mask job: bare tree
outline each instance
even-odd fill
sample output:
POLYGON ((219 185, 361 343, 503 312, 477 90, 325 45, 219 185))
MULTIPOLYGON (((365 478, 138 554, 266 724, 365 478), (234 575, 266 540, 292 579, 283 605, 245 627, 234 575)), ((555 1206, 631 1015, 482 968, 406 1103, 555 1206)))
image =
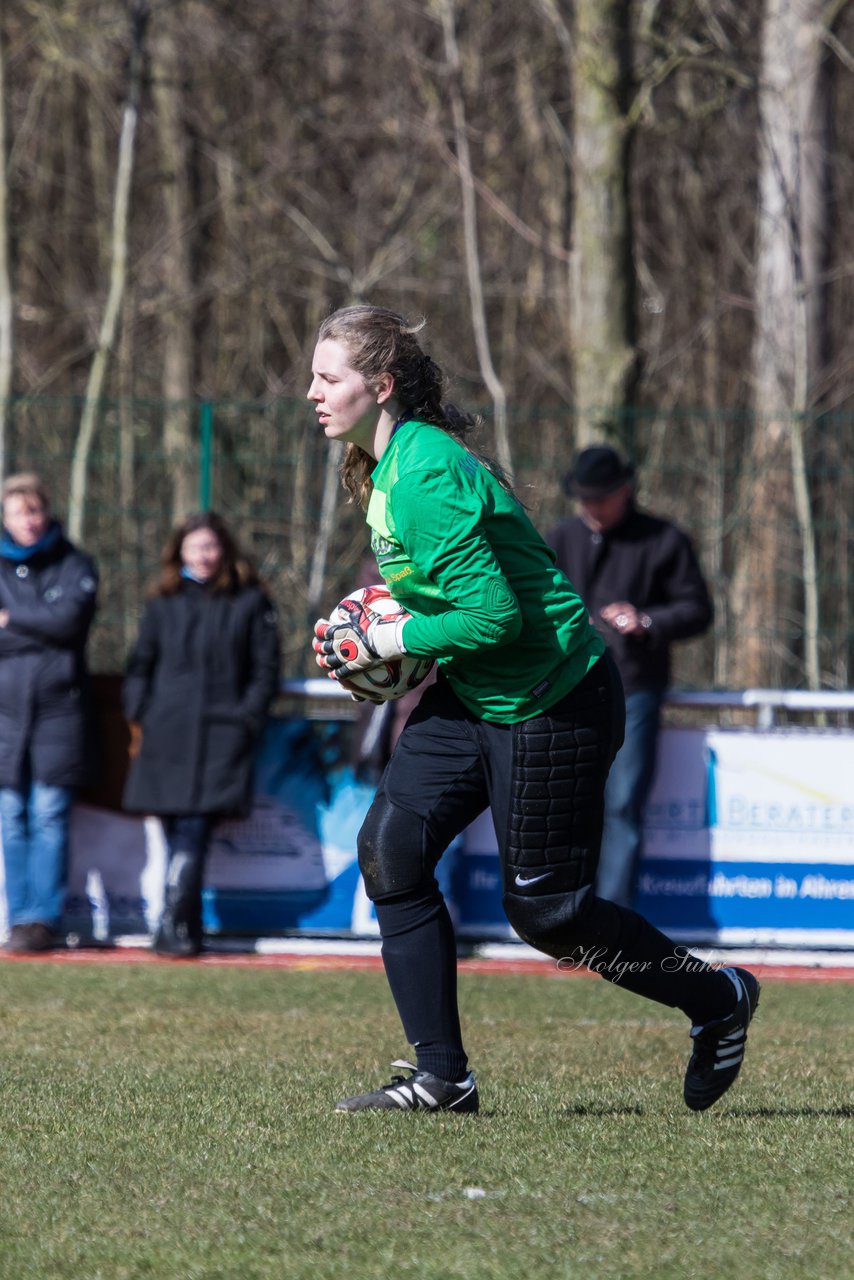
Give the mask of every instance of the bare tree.
POLYGON ((131 15, 131 50, 128 89, 123 115, 116 177, 109 290, 87 386, 80 426, 72 460, 68 515, 69 535, 74 540, 82 539, 85 511, 88 465, 108 359, 114 343, 124 290, 127 270, 127 242, 130 193, 141 81, 144 39, 149 12, 147 0, 136 0, 131 15))
POLYGON ((5 62, 5 50, 2 30, 0 30, 0 480, 4 476, 6 467, 6 439, 13 366, 12 289, 9 260, 9 196, 8 191, 5 62))
POLYGON ((573 123, 572 142, 573 166, 572 229, 570 269, 571 295, 571 338, 579 443, 588 443, 596 420, 633 402, 637 374, 637 355, 633 338, 633 295, 629 248, 630 224, 627 190, 630 129, 625 110, 630 7, 627 0, 576 0, 572 42, 573 123))
POLYGON ((850 525, 828 532, 822 504, 843 507, 854 444, 852 418, 831 432, 826 414, 853 408, 854 172, 843 127, 854 108, 854 6, 831 0, 812 29, 803 0, 769 10, 779 26, 800 16, 806 44, 829 50, 816 85, 832 127, 815 138, 833 187, 809 180, 819 216, 833 219, 826 261, 803 181, 811 143, 801 131, 800 253, 807 395, 757 393, 762 342, 787 341, 789 314, 753 277, 760 261, 759 176, 773 149, 764 113, 773 82, 764 1, 546 0, 519 7, 488 0, 348 3, 344 0, 187 0, 153 7, 146 48, 152 78, 135 127, 123 263, 112 139, 127 127, 128 0, 32 0, 0 7, 8 135, 9 257, 15 284, 10 384, 28 394, 9 423, 9 450, 24 442, 61 493, 76 440, 75 486, 87 496, 86 538, 125 549, 134 598, 174 509, 192 497, 197 454, 192 416, 165 406, 216 400, 215 502, 236 519, 280 588, 305 601, 310 574, 322 599, 349 588, 363 547, 357 513, 340 501, 327 510, 328 538, 316 539, 329 459, 297 408, 318 319, 355 297, 430 316, 430 343, 464 404, 495 403, 511 437, 515 477, 536 520, 547 523, 565 508, 558 481, 575 440, 576 408, 588 432, 597 409, 623 412, 623 438, 640 464, 645 498, 692 530, 717 587, 717 653, 703 647, 704 672, 742 683, 741 656, 768 622, 755 652, 772 655, 762 680, 815 680, 818 614, 822 676, 844 681, 854 650, 847 639, 850 525), (752 430, 754 407, 784 423, 779 436, 752 430), (121 492, 121 515, 100 498, 121 492), (814 554, 809 545, 811 509, 817 513, 814 554), (775 456, 783 479, 769 482, 775 456), (779 594, 763 595, 776 574, 779 594))
POLYGON ((504 387, 494 367, 489 338, 483 292, 482 270, 477 231, 477 207, 461 80, 460 56, 456 33, 454 0, 438 0, 443 32, 461 192, 466 269, 472 322, 481 373, 493 403, 497 458, 502 468, 509 474, 512 470, 512 460, 507 423, 507 402, 504 387))
POLYGON ((160 315, 163 339, 162 394, 165 402, 163 427, 165 451, 173 483, 173 518, 177 522, 191 507, 196 469, 192 463, 192 368, 193 358, 192 307, 193 286, 190 253, 190 236, 195 224, 190 201, 182 82, 183 73, 173 7, 158 10, 149 41, 153 101, 159 149, 164 212, 160 268, 162 296, 160 315))
POLYGON ((753 370, 756 417, 749 448, 742 498, 747 524, 733 580, 732 607, 739 633, 738 658, 741 679, 748 684, 764 684, 787 678, 798 643, 785 633, 800 630, 807 684, 819 688, 819 599, 816 543, 807 472, 807 429, 818 405, 826 351, 825 293, 821 286, 828 236, 825 166, 830 153, 826 105, 827 50, 823 35, 827 0, 766 0, 760 97, 761 144, 753 370), (795 627, 801 598, 803 623, 795 627))

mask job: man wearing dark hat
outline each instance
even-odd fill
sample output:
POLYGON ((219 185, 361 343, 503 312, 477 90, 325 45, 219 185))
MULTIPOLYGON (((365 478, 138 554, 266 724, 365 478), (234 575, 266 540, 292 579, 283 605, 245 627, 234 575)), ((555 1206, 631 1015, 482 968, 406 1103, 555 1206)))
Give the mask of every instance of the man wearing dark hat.
POLYGON ((702 634, 712 622, 712 602, 690 540, 675 524, 637 509, 634 503, 634 468, 609 445, 596 445, 578 452, 564 480, 564 491, 579 503, 579 515, 562 520, 546 535, 560 567, 577 589, 617 663, 626 693, 626 726, 624 743, 611 768, 605 795, 606 814, 596 894, 625 906, 631 905, 641 848, 643 811, 653 780, 662 701, 670 679, 670 643, 702 634))

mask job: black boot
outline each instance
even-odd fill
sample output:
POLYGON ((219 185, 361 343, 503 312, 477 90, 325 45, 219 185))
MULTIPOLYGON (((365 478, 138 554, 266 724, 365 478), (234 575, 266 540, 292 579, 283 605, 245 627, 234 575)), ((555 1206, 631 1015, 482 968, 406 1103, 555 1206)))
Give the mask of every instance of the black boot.
POLYGON ((154 950, 161 955, 182 958, 193 958, 202 951, 201 894, 202 872, 202 858, 194 852, 175 851, 170 859, 164 899, 164 910, 153 941, 154 950))

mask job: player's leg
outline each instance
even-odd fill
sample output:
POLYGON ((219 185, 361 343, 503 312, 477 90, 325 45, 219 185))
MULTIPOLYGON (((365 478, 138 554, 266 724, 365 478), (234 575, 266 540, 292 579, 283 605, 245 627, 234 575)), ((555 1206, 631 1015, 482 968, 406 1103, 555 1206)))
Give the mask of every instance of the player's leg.
POLYGON ((417 1050, 416 1074, 409 1081, 398 1080, 384 1090, 344 1100, 338 1109, 355 1110, 378 1106, 476 1110, 477 1100, 462 1041, 457 1001, 456 943, 452 922, 435 876, 435 867, 448 844, 486 805, 485 781, 471 718, 442 680, 427 691, 402 732, 359 836, 359 862, 368 896, 374 902, 381 933, 384 966, 407 1039, 417 1050))
POLYGON ((637 913, 595 896, 593 891, 603 819, 603 795, 608 766, 621 737, 621 690, 608 657, 600 661, 573 693, 545 715, 513 727, 511 747, 495 726, 480 726, 489 756, 488 779, 504 869, 505 907, 511 923, 525 940, 567 966, 584 966, 628 990, 687 1012, 700 1038, 710 1028, 708 1042, 701 1039, 704 1081, 692 1103, 686 1079, 686 1101, 697 1110, 711 1103, 714 1089, 734 1080, 741 1058, 733 1047, 729 1064, 714 1061, 719 1039, 743 1038, 758 997, 758 986, 750 974, 715 969, 699 961, 689 962, 684 951, 637 913))

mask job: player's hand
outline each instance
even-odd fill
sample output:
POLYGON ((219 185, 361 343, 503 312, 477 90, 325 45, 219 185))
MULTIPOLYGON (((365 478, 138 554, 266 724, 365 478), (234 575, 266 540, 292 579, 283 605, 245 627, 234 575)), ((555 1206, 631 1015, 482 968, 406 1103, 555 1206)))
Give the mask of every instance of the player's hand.
POLYGON ((340 678, 355 674, 404 655, 406 651, 402 638, 403 627, 408 617, 386 619, 378 616, 367 620, 363 610, 355 608, 350 611, 347 622, 331 622, 322 618, 314 625, 315 637, 313 644, 318 665, 340 678))

